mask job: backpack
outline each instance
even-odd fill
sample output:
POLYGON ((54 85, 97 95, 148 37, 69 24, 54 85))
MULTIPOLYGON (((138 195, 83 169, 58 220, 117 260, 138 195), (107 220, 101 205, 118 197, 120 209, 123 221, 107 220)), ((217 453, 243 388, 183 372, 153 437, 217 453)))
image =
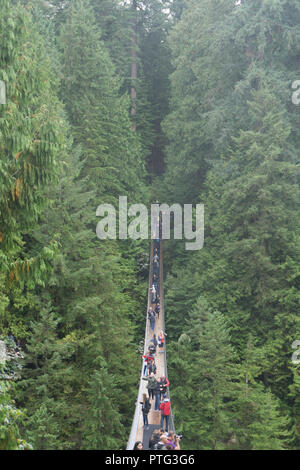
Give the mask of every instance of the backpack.
POLYGON ((153 448, 155 449, 153 450, 160 450, 164 448, 165 447, 163 443, 159 442, 156 444, 155 444, 153 448))

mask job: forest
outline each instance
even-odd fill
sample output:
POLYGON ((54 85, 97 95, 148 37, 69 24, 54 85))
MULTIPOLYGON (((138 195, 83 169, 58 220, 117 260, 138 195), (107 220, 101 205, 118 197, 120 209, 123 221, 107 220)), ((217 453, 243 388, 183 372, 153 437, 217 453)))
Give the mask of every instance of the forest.
POLYGON ((199 250, 186 250, 184 240, 164 240, 164 280, 168 370, 171 400, 176 432, 182 434, 181 450, 300 450, 300 171, 300 100, 296 91, 300 86, 300 1, 292 0, 0 0, 0 85, 5 85, 5 103, 0 101, 0 450, 125 450, 132 424, 142 365, 139 344, 144 338, 147 303, 150 239, 99 239, 96 233, 98 204, 110 204, 118 209, 120 196, 126 196, 129 204, 203 204, 205 209, 205 245, 199 250))

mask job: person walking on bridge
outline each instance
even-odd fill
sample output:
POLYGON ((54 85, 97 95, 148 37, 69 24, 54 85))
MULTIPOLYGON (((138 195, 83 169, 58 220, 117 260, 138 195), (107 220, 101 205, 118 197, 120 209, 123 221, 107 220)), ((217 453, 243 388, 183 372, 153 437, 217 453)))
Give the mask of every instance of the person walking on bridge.
POLYGON ((167 397, 166 396, 167 390, 170 384, 168 378, 164 376, 161 376, 159 380, 160 390, 160 392, 163 398, 167 397))
POLYGON ((151 292, 152 296, 152 303, 154 304, 156 300, 156 294, 157 296, 156 291, 154 284, 152 284, 151 292))
POLYGON ((148 347, 149 352, 154 356, 156 352, 156 345, 154 344, 155 343, 150 341, 150 343, 148 347))
POLYGON ((159 258, 157 253, 156 253, 153 259, 153 270, 154 274, 158 275, 159 273, 159 258))
POLYGON ((148 369, 147 368, 148 363, 152 361, 153 359, 154 361, 154 357, 151 355, 150 351, 147 351, 145 355, 142 356, 142 357, 144 360, 144 366, 143 375, 148 375, 147 372, 148 369))
POLYGON ((148 314, 148 316, 152 330, 153 331, 154 331, 155 325, 155 314, 151 307, 150 308, 148 314))
POLYGON ((157 292, 158 290, 158 288, 159 278, 157 274, 153 274, 153 284, 156 290, 157 292))
POLYGON ((153 372, 154 376, 156 374, 157 368, 154 360, 152 361, 150 361, 147 366, 148 372, 148 377, 153 372))
POLYGON ((142 379, 148 381, 147 388, 149 396, 149 399, 154 398, 154 392, 156 385, 157 380, 156 379, 153 372, 152 372, 149 377, 143 377, 142 379))
POLYGON ((163 352, 163 349, 165 341, 165 336, 167 336, 167 334, 165 332, 161 331, 158 338, 160 351, 158 352, 163 352))
POLYGON ((150 341, 151 344, 152 342, 155 347, 155 349, 157 348, 158 344, 157 337, 156 339, 156 334, 154 334, 152 339, 150 341))
POLYGON ((168 432, 169 419, 171 411, 170 406, 170 400, 167 398, 165 398, 161 404, 160 406, 161 414, 161 429, 163 429, 163 426, 165 420, 165 431, 168 432))
POLYGON ((145 392, 143 395, 143 401, 139 403, 142 405, 143 420, 144 426, 147 429, 149 429, 148 415, 151 408, 151 404, 148 397, 147 399, 147 396, 145 392))

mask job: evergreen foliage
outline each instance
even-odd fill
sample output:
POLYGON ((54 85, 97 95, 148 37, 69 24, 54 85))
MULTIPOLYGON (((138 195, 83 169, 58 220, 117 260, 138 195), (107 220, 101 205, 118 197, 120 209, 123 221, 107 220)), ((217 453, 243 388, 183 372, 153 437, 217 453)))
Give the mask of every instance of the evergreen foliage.
POLYGON ((166 324, 174 340, 182 334, 179 327, 188 313, 192 311, 200 292, 211 306, 224 314, 230 331, 230 342, 244 367, 250 333, 260 353, 256 363, 258 374, 246 397, 238 397, 231 412, 236 424, 232 427, 234 448, 298 448, 296 391, 297 375, 291 360, 291 345, 299 334, 299 113, 291 98, 291 82, 296 79, 295 58, 299 50, 299 7, 295 1, 290 3, 259 1, 227 2, 202 1, 188 3, 170 38, 174 71, 171 77, 171 110, 163 126, 169 140, 167 166, 161 194, 171 202, 205 203, 205 247, 197 253, 184 252, 182 245, 174 242, 166 252, 169 259, 166 300, 166 309, 171 315, 166 324))
POLYGON ((168 334, 168 366, 176 431, 183 432, 182 449, 280 450, 300 448, 299 365, 292 362, 292 343, 300 337, 299 311, 300 263, 299 170, 300 108, 292 103, 292 82, 299 79, 300 9, 298 0, 131 0, 2 0, 0 6, 0 79, 6 83, 7 104, 0 107, 0 344, 13 334, 24 351, 25 359, 11 360, 0 366, 0 449, 121 449, 126 445, 134 412, 140 369, 140 356, 137 346, 144 333, 148 267, 148 241, 98 240, 96 208, 104 202, 118 208, 119 196, 127 196, 129 204, 158 200, 170 203, 205 203, 205 248, 196 252, 184 251, 184 242, 167 241, 164 248, 166 330, 168 334), (129 94, 134 88, 136 99, 129 94))

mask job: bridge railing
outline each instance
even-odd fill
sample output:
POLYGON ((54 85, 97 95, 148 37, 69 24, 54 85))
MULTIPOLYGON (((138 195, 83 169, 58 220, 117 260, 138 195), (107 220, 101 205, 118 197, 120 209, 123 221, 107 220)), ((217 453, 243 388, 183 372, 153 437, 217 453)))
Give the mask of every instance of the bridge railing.
MULTIPOLYGON (((146 390, 146 385, 143 379, 143 374, 144 362, 141 369, 140 380, 134 415, 130 435, 127 444, 127 450, 132 450, 136 441, 140 439, 136 438, 143 432, 140 428, 142 422, 141 415, 141 405, 143 394, 146 390)), ((149 260, 149 270, 148 293, 145 334, 144 347, 144 356, 149 348, 147 346, 152 336, 152 332, 148 318, 148 312, 151 305, 151 294, 150 290, 152 285, 153 273, 153 262, 154 242, 152 239, 149 260)), ((160 287, 159 291, 160 297, 160 316, 162 319, 162 328, 165 332, 164 298, 163 281, 163 245, 161 240, 160 242, 160 270, 159 285, 160 287)), ((164 374, 168 378, 167 365, 167 356, 166 352, 167 346, 167 340, 165 337, 165 345, 163 354, 164 374)), ((169 430, 175 430, 174 423, 174 417, 172 413, 172 407, 171 410, 171 414, 169 422, 169 430)), ((169 387, 166 395, 170 398, 169 387)))
MULTIPOLYGON (((141 408, 140 402, 142 401, 142 397, 145 387, 145 382, 142 380, 143 374, 144 363, 143 362, 141 371, 139 388, 138 393, 135 410, 131 431, 127 445, 127 450, 132 450, 137 439, 138 430, 140 418, 141 408)), ((149 259, 149 271, 148 290, 147 311, 148 313, 151 303, 151 295, 150 291, 152 284, 153 270, 152 257, 154 243, 152 239, 150 248, 149 259)), ((147 313, 146 312, 145 342, 144 340, 144 355, 146 354, 150 328, 149 323, 147 320, 147 313)))
MULTIPOLYGON (((165 320, 164 299, 164 288, 163 275, 164 277, 163 268, 163 244, 161 241, 160 248, 160 302, 160 309, 162 313, 163 323, 163 330, 165 333, 165 320)), ((165 376, 168 377, 167 358, 167 338, 165 338, 164 364, 165 370, 165 376)), ((171 407, 171 413, 169 421, 169 429, 175 431, 174 420, 174 416, 172 412, 172 404, 171 407)), ((168 388, 167 395, 171 402, 170 392, 169 387, 168 388)))

